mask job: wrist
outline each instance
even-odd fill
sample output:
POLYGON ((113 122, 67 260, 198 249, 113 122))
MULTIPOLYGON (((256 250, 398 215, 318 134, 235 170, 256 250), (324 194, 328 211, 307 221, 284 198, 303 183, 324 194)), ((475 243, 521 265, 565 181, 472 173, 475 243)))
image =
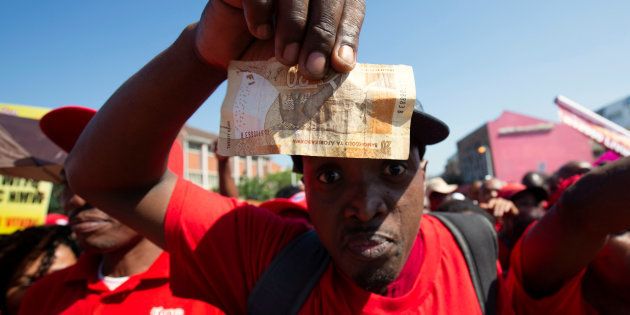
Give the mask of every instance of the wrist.
POLYGON ((194 23, 187 26, 173 45, 175 46, 179 46, 187 50, 189 58, 199 69, 216 79, 218 85, 227 79, 227 68, 212 64, 206 61, 200 53, 196 43, 197 23, 194 23))

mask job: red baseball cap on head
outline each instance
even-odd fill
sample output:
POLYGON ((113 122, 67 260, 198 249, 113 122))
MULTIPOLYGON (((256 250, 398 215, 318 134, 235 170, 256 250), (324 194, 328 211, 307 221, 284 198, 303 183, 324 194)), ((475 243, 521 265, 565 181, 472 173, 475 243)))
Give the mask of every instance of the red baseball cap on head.
MULTIPOLYGON (((50 111, 40 119, 40 128, 47 137, 66 152, 70 152, 74 146, 80 135, 85 127, 96 113, 96 110, 87 107, 79 106, 63 106, 50 111)), ((168 167, 171 171, 179 176, 183 176, 183 149, 177 140, 172 145, 169 155, 168 167)))
POLYGON ((260 204, 259 207, 267 209, 277 214, 281 215, 283 211, 290 210, 299 210, 304 212, 308 215, 308 210, 305 196, 305 192, 299 192, 288 198, 277 198, 271 199, 260 204))
POLYGON ((528 188, 524 185, 520 183, 508 183, 501 188, 499 192, 499 197, 507 199, 511 199, 512 197, 518 193, 528 188))

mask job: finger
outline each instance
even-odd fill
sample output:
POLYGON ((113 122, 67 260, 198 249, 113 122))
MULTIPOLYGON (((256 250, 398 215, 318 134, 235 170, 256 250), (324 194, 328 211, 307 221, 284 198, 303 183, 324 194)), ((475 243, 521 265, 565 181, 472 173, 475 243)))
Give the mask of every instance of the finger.
POLYGON ((272 20, 273 8, 273 0, 243 0, 243 8, 248 28, 251 34, 260 39, 270 39, 273 35, 273 24, 272 20))
POLYGON ((308 14, 309 0, 301 0, 297 1, 289 0, 279 0, 277 3, 277 12, 275 42, 275 53, 276 59, 287 66, 291 66, 297 64, 301 45, 306 27, 308 14))
POLYGON ((223 68, 227 68, 229 60, 236 59, 247 47, 251 43, 252 37, 243 18, 243 10, 236 5, 241 5, 239 0, 237 4, 233 0, 229 2, 219 1, 209 1, 196 27, 196 49, 199 56, 205 63, 223 68), (218 45, 223 47, 217 49, 217 42, 225 41, 225 38, 233 38, 239 40, 231 40, 229 45, 218 45))
POLYGON ((299 57, 300 72, 306 76, 313 79, 319 79, 323 77, 330 64, 329 61, 331 53, 336 41, 337 32, 337 28, 343 12, 344 0, 313 0, 309 2, 309 18, 306 30, 306 35, 303 42, 299 57))
POLYGON ((339 72, 348 72, 352 70, 356 64, 356 60, 359 41, 359 36, 363 22, 365 13, 365 4, 364 0, 345 0, 345 9, 340 21, 338 29, 336 41, 331 58, 331 64, 332 68, 339 72))
POLYGON ((497 200, 495 199, 490 199, 487 204, 489 210, 490 209, 494 209, 496 206, 497 200))

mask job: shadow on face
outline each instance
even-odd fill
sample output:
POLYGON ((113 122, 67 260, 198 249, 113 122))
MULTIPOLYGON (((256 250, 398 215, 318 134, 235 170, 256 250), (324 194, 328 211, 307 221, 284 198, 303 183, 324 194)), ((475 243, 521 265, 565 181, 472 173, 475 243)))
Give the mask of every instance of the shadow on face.
POLYGON ((391 160, 303 157, 306 194, 312 222, 323 244, 327 249, 338 267, 364 289, 377 293, 382 293, 386 286, 398 276, 406 260, 418 233, 424 198, 425 163, 421 161, 424 149, 412 146, 408 160, 391 160))
POLYGON ((74 193, 68 185, 64 183, 64 187, 61 198, 61 203, 66 212, 69 217, 69 224, 75 234, 80 247, 85 251, 102 254, 124 249, 131 247, 138 243, 143 237, 127 226, 100 210, 92 206, 82 198, 74 193))

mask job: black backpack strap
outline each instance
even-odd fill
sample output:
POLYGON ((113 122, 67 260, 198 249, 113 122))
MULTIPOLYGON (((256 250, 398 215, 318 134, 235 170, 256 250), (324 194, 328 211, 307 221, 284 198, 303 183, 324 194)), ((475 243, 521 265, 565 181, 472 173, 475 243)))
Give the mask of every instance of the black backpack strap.
POLYGON ((431 215, 437 218, 448 228, 458 244, 467 263, 472 280, 483 314, 492 315, 496 313, 497 277, 497 268, 496 264, 498 257, 498 246, 496 232, 489 220, 478 214, 472 213, 459 213, 431 212, 431 215))
POLYGON ((248 297, 248 314, 297 314, 324 272, 327 268, 330 261, 330 256, 321 243, 315 231, 311 230, 304 233, 293 240, 274 258, 270 265, 260 278, 248 297))

